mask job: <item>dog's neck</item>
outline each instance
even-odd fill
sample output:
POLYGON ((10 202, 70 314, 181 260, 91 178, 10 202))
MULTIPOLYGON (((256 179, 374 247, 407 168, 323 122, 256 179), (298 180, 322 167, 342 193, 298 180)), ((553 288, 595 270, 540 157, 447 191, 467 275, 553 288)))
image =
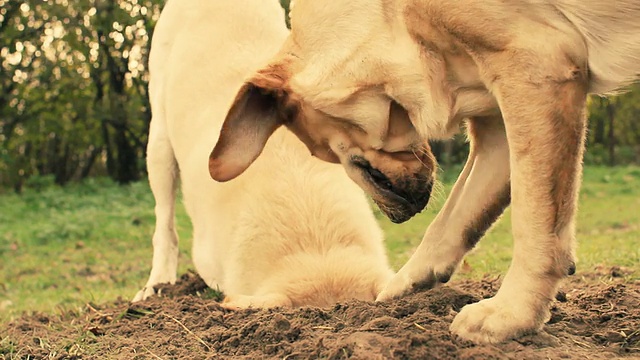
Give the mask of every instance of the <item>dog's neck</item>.
POLYGON ((434 101, 448 107, 448 118, 435 120, 441 123, 440 127, 450 133, 440 134, 430 133, 430 137, 445 137, 458 129, 462 120, 469 117, 493 115, 499 111, 496 101, 486 88, 473 58, 469 52, 470 47, 482 48, 501 45, 488 43, 481 38, 475 38, 476 43, 468 43, 461 40, 460 35, 474 39, 473 35, 456 33, 452 30, 450 20, 445 17, 442 1, 428 0, 396 0, 397 9, 395 13, 400 16, 399 21, 404 26, 406 33, 419 47, 421 63, 426 74, 434 74, 430 80, 435 80, 435 74, 442 74, 439 81, 435 81, 430 85, 437 88, 442 95, 434 101))

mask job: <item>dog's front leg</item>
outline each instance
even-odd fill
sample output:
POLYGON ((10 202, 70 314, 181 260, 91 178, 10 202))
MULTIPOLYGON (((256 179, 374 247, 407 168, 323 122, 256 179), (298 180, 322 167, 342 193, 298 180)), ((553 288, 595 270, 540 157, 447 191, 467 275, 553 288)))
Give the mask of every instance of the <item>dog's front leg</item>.
POLYGON ((512 263, 497 294, 492 298, 464 307, 454 320, 450 329, 456 334, 471 341, 496 343, 540 329, 549 316, 549 305, 555 294, 560 280, 574 271, 574 216, 581 173, 581 164, 586 123, 584 111, 587 87, 585 70, 572 64, 567 57, 549 56, 531 59, 532 52, 515 52, 505 52, 486 59, 487 66, 483 70, 493 78, 492 91, 496 96, 505 120, 505 126, 510 149, 512 214, 514 247, 512 263))
POLYGON ((175 228, 175 205, 178 169, 173 150, 167 134, 166 124, 161 116, 155 116, 151 124, 147 154, 147 163, 150 185, 156 203, 155 208, 156 223, 153 238, 153 252, 152 269, 148 280, 144 287, 136 294, 132 301, 135 302, 143 300, 155 294, 154 286, 163 283, 175 284, 178 264, 178 235, 175 228))
POLYGON ((468 130, 471 141, 471 147, 469 157, 444 206, 428 228, 421 243, 413 255, 379 295, 378 300, 385 300, 402 295, 416 288, 432 287, 439 283, 447 282, 465 254, 474 247, 480 238, 502 213, 510 201, 509 174, 509 150, 503 122, 500 116, 469 119, 468 130))

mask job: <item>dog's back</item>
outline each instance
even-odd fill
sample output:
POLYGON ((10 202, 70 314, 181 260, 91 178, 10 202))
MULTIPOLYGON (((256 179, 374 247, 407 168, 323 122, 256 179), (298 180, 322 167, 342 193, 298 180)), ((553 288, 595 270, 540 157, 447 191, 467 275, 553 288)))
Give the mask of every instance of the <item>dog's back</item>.
POLYGON ((638 79, 640 75, 640 1, 633 0, 600 1, 578 0, 549 0, 578 30, 585 40, 588 51, 589 65, 591 76, 591 82, 590 91, 596 93, 607 93, 621 88, 638 79))
POLYGON ((207 137, 207 154, 211 151, 208 147, 216 142, 220 126, 237 90, 243 82, 244 78, 275 54, 288 32, 283 19, 280 23, 274 20, 285 16, 277 1, 244 0, 228 1, 184 0, 170 0, 166 5, 155 29, 149 63, 150 71, 150 95, 155 116, 168 114, 169 133, 173 136, 172 142, 177 151, 189 152, 202 142, 194 140, 194 136, 207 137), (182 125, 188 122, 190 128, 201 128, 205 133, 182 136, 182 125), (200 115, 193 119, 193 114, 200 115))
MULTIPOLYGON (((311 157, 307 149, 289 132, 283 129, 276 132, 253 167, 243 175, 227 183, 217 183, 210 178, 207 166, 209 154, 217 140, 225 116, 236 93, 246 78, 273 56, 288 34, 284 21, 284 14, 277 1, 255 0, 223 1, 191 0, 170 0, 166 6, 155 30, 150 61, 150 93, 153 111, 148 160, 150 181, 157 201, 168 191, 168 185, 161 191, 154 184, 173 170, 156 156, 169 146, 180 173, 185 204, 194 228, 193 260, 198 272, 211 287, 220 286, 228 296, 229 307, 292 305, 323 305, 350 298, 372 300, 391 275, 382 241, 382 234, 362 190, 349 179, 340 167, 324 163, 311 157)), ((167 278, 171 270, 155 270, 171 260, 155 260, 167 258, 161 250, 165 239, 175 235, 158 235, 158 229, 170 227, 158 219, 154 241, 154 268, 147 287, 167 278)), ((163 205, 158 202, 156 213, 157 217, 163 205)), ((135 298, 146 298, 149 290, 135 298)))

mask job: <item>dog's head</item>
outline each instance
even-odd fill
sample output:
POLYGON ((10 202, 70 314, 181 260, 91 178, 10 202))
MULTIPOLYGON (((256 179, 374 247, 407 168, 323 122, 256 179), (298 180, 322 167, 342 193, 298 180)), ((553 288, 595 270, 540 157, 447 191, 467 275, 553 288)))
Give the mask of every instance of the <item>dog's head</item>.
POLYGON ((436 128, 423 115, 447 117, 450 104, 440 90, 431 87, 436 71, 423 65, 425 54, 402 29, 394 9, 390 8, 387 0, 375 2, 361 0, 322 2, 307 0, 297 0, 291 16, 292 32, 279 53, 268 66, 259 71, 241 88, 225 120, 218 142, 211 154, 209 165, 211 176, 217 181, 227 181, 239 175, 258 157, 271 134, 281 125, 285 125, 305 143, 313 155, 325 161, 342 164, 349 176, 366 191, 393 222, 403 222, 422 210, 428 202, 433 185, 436 163, 426 139, 443 135, 447 130, 436 128))

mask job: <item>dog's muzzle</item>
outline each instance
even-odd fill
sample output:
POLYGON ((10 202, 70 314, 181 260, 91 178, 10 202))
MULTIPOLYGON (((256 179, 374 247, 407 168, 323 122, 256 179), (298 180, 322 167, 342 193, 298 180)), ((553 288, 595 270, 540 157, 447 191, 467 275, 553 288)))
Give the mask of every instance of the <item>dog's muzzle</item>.
POLYGON ((365 180, 375 189, 375 193, 370 194, 375 202, 383 213, 394 223, 400 223, 405 222, 424 209, 428 203, 433 186, 433 179, 424 177, 419 175, 400 177, 392 179, 379 170, 372 167, 368 161, 362 158, 354 158, 351 163, 358 168, 359 168, 365 180))

